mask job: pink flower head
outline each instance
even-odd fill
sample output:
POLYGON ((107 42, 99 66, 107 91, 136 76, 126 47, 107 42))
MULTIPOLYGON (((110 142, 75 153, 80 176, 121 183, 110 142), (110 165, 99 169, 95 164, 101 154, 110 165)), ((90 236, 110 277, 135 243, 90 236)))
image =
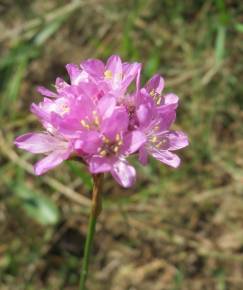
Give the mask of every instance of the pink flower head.
POLYGON ((55 93, 44 87, 38 87, 38 92, 45 96, 39 104, 31 104, 31 110, 38 118, 46 131, 39 133, 28 133, 17 138, 14 143, 20 148, 35 154, 43 153, 47 156, 35 165, 35 172, 38 176, 53 168, 73 156, 79 156, 87 166, 88 170, 93 174, 105 172, 110 172, 116 181, 124 187, 129 187, 134 184, 136 176, 135 168, 126 159, 131 155, 137 155, 142 164, 147 164, 149 154, 162 162, 173 167, 178 167, 181 159, 172 152, 188 145, 188 137, 181 131, 174 131, 169 129, 175 120, 178 103, 178 97, 172 93, 163 95, 164 81, 159 75, 152 76, 144 88, 140 88, 141 63, 122 63, 119 56, 114 55, 110 57, 106 63, 96 59, 91 59, 84 61, 80 65, 70 64, 66 66, 70 79, 69 83, 58 77, 55 84, 55 93), (127 90, 133 82, 135 89, 130 95, 127 90))

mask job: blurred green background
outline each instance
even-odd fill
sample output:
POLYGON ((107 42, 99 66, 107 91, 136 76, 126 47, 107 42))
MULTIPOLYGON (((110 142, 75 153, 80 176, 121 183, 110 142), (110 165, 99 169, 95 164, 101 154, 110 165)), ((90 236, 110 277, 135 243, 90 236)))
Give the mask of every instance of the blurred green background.
POLYGON ((105 60, 109 55, 117 53, 125 60, 143 62, 143 83, 157 71, 166 78, 166 92, 172 91, 180 96, 181 104, 179 108, 176 126, 186 131, 190 137, 191 146, 179 153, 183 160, 182 165, 178 170, 171 169, 151 159, 149 166, 143 167, 133 161, 137 169, 138 179, 135 187, 128 190, 121 189, 110 177, 106 177, 104 192, 104 209, 98 223, 88 284, 89 290, 203 290, 243 290, 243 84, 243 5, 242 1, 225 0, 185 1, 135 0, 92 0, 82 1, 0 0, 0 224, 0 290, 37 290, 77 289, 79 272, 87 225, 91 179, 80 164, 71 161, 66 162, 55 170, 41 177, 33 176, 32 164, 39 158, 13 147, 13 139, 22 133, 41 128, 35 117, 29 111, 29 105, 42 99, 36 92, 36 85, 53 85, 56 75, 66 77, 65 63, 78 63, 87 58, 100 58, 105 60))

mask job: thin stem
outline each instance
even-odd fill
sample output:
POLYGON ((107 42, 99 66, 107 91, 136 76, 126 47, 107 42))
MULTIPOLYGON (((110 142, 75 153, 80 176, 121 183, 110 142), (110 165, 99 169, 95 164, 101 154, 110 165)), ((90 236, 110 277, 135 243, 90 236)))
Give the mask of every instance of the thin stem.
POLYGON ((100 214, 102 207, 102 200, 101 195, 103 179, 103 174, 95 174, 97 175, 93 175, 93 182, 92 201, 92 205, 89 219, 89 223, 87 237, 86 237, 84 253, 82 268, 80 278, 80 284, 79 289, 81 290, 85 290, 85 285, 88 274, 89 264, 94 235, 95 231, 96 223, 99 213, 100 214))
POLYGON ((96 224, 96 219, 94 215, 92 214, 91 213, 89 220, 89 224, 88 231, 85 243, 85 247, 84 252, 83 262, 80 279, 80 290, 85 290, 85 284, 87 277, 88 273, 89 263, 92 245, 94 235, 96 224))

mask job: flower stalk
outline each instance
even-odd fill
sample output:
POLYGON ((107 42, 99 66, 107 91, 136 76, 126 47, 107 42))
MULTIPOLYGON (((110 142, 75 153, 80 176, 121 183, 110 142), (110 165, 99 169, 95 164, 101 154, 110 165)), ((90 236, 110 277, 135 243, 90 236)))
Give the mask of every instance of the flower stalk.
POLYGON ((79 289, 82 290, 86 290, 85 286, 88 274, 90 257, 91 253, 92 247, 95 231, 97 219, 102 209, 102 196, 103 174, 97 174, 93 175, 93 181, 92 200, 92 204, 90 213, 88 230, 86 239, 85 244, 84 254, 81 272, 80 279, 80 284, 79 289))
POLYGON ((35 154, 44 154, 44 158, 35 163, 34 171, 36 175, 41 175, 56 167, 66 160, 76 159, 85 164, 86 168, 93 177, 92 205, 90 214, 87 238, 86 237, 83 264, 80 279, 80 290, 84 290, 88 272, 90 257, 97 219, 101 211, 101 198, 103 174, 109 172, 122 187, 127 188, 133 186, 136 180, 136 170, 128 161, 129 156, 136 155, 142 165, 147 165, 149 155, 169 166, 176 168, 180 165, 180 157, 173 152, 189 145, 188 136, 182 131, 177 131, 170 129, 176 119, 176 110, 178 106, 179 98, 173 93, 164 94, 163 90, 165 83, 163 77, 156 74, 144 85, 140 84, 142 64, 137 62, 125 62, 117 55, 111 55, 105 63, 98 59, 90 59, 82 61, 79 65, 75 64, 67 64, 66 67, 69 78, 68 82, 58 76, 53 91, 41 86, 37 90, 44 98, 40 103, 31 105, 31 110, 38 118, 45 130, 37 133, 30 132, 16 138, 15 143, 17 147, 35 154))

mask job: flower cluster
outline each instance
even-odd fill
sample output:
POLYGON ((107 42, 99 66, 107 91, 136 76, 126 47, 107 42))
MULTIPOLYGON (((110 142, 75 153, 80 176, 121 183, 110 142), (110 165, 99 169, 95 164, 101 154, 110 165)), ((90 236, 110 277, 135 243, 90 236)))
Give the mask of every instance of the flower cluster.
POLYGON ((35 175, 40 175, 53 168, 69 158, 76 156, 80 157, 87 166, 92 174, 110 172, 117 182, 124 187, 129 187, 135 182, 136 170, 127 162, 127 157, 132 154, 137 154, 140 162, 145 166, 149 155, 172 167, 178 167, 180 163, 180 158, 172 152, 188 145, 188 137, 181 131, 169 130, 176 117, 176 109, 178 105, 178 97, 171 93, 163 95, 164 79, 158 75, 154 75, 144 87, 140 86, 141 63, 122 63, 119 56, 114 55, 109 58, 106 64, 96 59, 90 59, 83 62, 79 65, 69 64, 66 67, 70 80, 69 84, 61 78, 56 78, 55 92, 43 87, 38 87, 38 92, 45 97, 39 104, 32 104, 31 110, 38 118, 46 131, 38 133, 28 133, 17 138, 14 143, 20 148, 35 153, 42 153, 47 156, 35 165, 35 175), (135 89, 132 93, 128 93, 128 87, 135 89))

